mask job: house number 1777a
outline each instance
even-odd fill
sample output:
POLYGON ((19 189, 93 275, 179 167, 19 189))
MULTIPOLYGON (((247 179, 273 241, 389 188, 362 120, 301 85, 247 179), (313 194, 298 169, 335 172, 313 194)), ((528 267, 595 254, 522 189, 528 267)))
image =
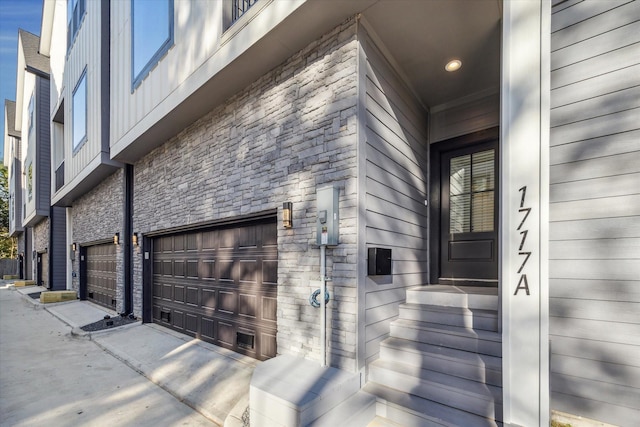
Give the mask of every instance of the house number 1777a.
POLYGON ((520 205, 518 212, 523 214, 522 219, 517 229, 521 238, 518 250, 518 254, 521 258, 522 262, 517 272, 519 276, 519 281, 514 293, 514 297, 521 291, 525 291, 526 295, 530 295, 529 287, 526 273, 522 273, 531 255, 531 251, 526 251, 525 245, 528 232, 526 225, 527 219, 531 212, 531 207, 525 207, 525 200, 527 187, 523 186, 518 190, 521 194, 520 205))

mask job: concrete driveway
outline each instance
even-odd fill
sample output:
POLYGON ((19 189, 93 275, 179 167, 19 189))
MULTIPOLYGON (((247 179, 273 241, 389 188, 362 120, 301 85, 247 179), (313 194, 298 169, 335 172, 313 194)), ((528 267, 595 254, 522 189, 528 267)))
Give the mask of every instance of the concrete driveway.
POLYGON ((248 401, 248 384, 256 362, 242 358, 189 338, 152 326, 136 324, 100 333, 79 334, 73 319, 82 319, 79 323, 100 319, 105 313, 94 305, 79 301, 43 306, 19 292, 0 284, 0 426, 54 425, 59 426, 181 426, 201 426, 222 425, 232 410, 241 413, 248 401))

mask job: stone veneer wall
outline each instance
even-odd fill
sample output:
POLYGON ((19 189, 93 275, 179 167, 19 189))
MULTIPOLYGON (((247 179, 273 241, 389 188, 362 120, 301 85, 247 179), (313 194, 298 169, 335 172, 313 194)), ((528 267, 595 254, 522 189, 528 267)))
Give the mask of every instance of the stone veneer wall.
MULTIPOLYGON (((37 252, 42 252, 46 249, 49 253, 49 218, 45 218, 35 225, 33 227, 33 241, 34 243, 33 250, 37 252)), ((37 280, 37 258, 33 257, 33 253, 29 253, 24 256, 32 256, 32 262, 31 266, 32 272, 32 276, 33 280, 37 280)), ((48 277, 48 272, 46 276, 48 277)))
MULTIPOLYGON (((333 279, 327 285, 332 296, 327 316, 329 359, 331 365, 352 371, 356 370, 357 184, 357 45, 355 20, 349 20, 305 48, 203 117, 134 165, 134 230, 144 234, 173 227, 278 209, 278 353, 297 355, 318 360, 320 356, 319 329, 319 310, 309 306, 308 298, 313 289, 308 281, 319 279, 319 249, 316 244, 316 191, 319 186, 333 184, 340 188, 340 246, 327 250, 327 275, 333 279), (293 229, 285 230, 281 224, 281 208, 284 201, 293 201, 293 229)), ((139 315, 142 310, 142 254, 137 247, 134 257, 134 312, 139 315)))
MULTIPOLYGON (((73 203, 72 212, 72 228, 73 242, 83 246, 102 241, 112 241, 113 235, 118 231, 122 237, 124 192, 123 184, 124 172, 120 168, 92 190, 73 203)), ((123 270, 123 245, 119 245, 116 252, 116 264, 117 282, 116 295, 117 303, 116 308, 119 313, 123 310, 123 295, 124 291, 123 270)), ((72 282, 73 289, 79 292, 79 250, 72 262, 74 275, 72 282)))

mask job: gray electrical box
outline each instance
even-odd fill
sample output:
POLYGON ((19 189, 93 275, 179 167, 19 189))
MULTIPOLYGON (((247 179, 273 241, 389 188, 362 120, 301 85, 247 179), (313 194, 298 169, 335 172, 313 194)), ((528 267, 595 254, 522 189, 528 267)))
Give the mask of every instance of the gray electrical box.
POLYGON ((338 205, 339 199, 339 188, 332 186, 328 186, 317 189, 317 206, 318 210, 317 225, 317 244, 322 245, 333 246, 338 245, 339 237, 339 209, 338 205))

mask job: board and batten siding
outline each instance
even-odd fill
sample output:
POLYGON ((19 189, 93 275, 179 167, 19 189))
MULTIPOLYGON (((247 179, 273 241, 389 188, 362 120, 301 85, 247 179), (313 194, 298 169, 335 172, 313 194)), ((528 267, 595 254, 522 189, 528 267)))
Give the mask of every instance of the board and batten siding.
POLYGON ((640 1, 618 0, 603 1, 587 0, 583 1, 554 1, 552 14, 551 53, 550 215, 550 320, 551 360, 551 409, 622 426, 636 425, 640 416, 640 1))
POLYGON ((108 108, 103 112, 104 106, 108 107, 108 100, 103 95, 103 69, 108 70, 109 63, 104 63, 104 46, 109 47, 103 42, 109 38, 103 32, 103 19, 108 19, 108 2, 86 1, 86 11, 71 47, 66 61, 63 82, 63 88, 65 123, 64 148, 65 160, 64 181, 66 186, 77 176, 98 156, 108 147, 108 140, 104 141, 103 128, 103 121, 108 118, 108 108), (73 93, 85 69, 87 94, 86 105, 86 142, 74 153, 72 136, 73 122, 73 93))
POLYGON ((428 283, 428 209, 424 202, 428 197, 428 160, 427 113, 396 73, 383 52, 373 41, 365 29, 361 27, 360 42, 364 53, 361 57, 360 73, 366 73, 361 80, 365 108, 360 110, 365 116, 365 197, 364 201, 365 241, 366 248, 380 247, 392 249, 392 274, 388 276, 367 276, 365 290, 365 360, 367 364, 378 357, 380 342, 388 336, 391 321, 397 318, 400 304, 405 301, 407 288, 428 283))
POLYGON ((50 101, 49 92, 50 86, 48 78, 37 76, 36 81, 35 95, 36 101, 36 114, 37 120, 36 129, 37 135, 36 148, 38 152, 36 161, 37 165, 35 169, 35 180, 34 184, 37 188, 35 194, 37 198, 36 211, 42 212, 42 215, 48 215, 50 204, 50 185, 51 181, 50 166, 50 131, 49 112, 50 101))

